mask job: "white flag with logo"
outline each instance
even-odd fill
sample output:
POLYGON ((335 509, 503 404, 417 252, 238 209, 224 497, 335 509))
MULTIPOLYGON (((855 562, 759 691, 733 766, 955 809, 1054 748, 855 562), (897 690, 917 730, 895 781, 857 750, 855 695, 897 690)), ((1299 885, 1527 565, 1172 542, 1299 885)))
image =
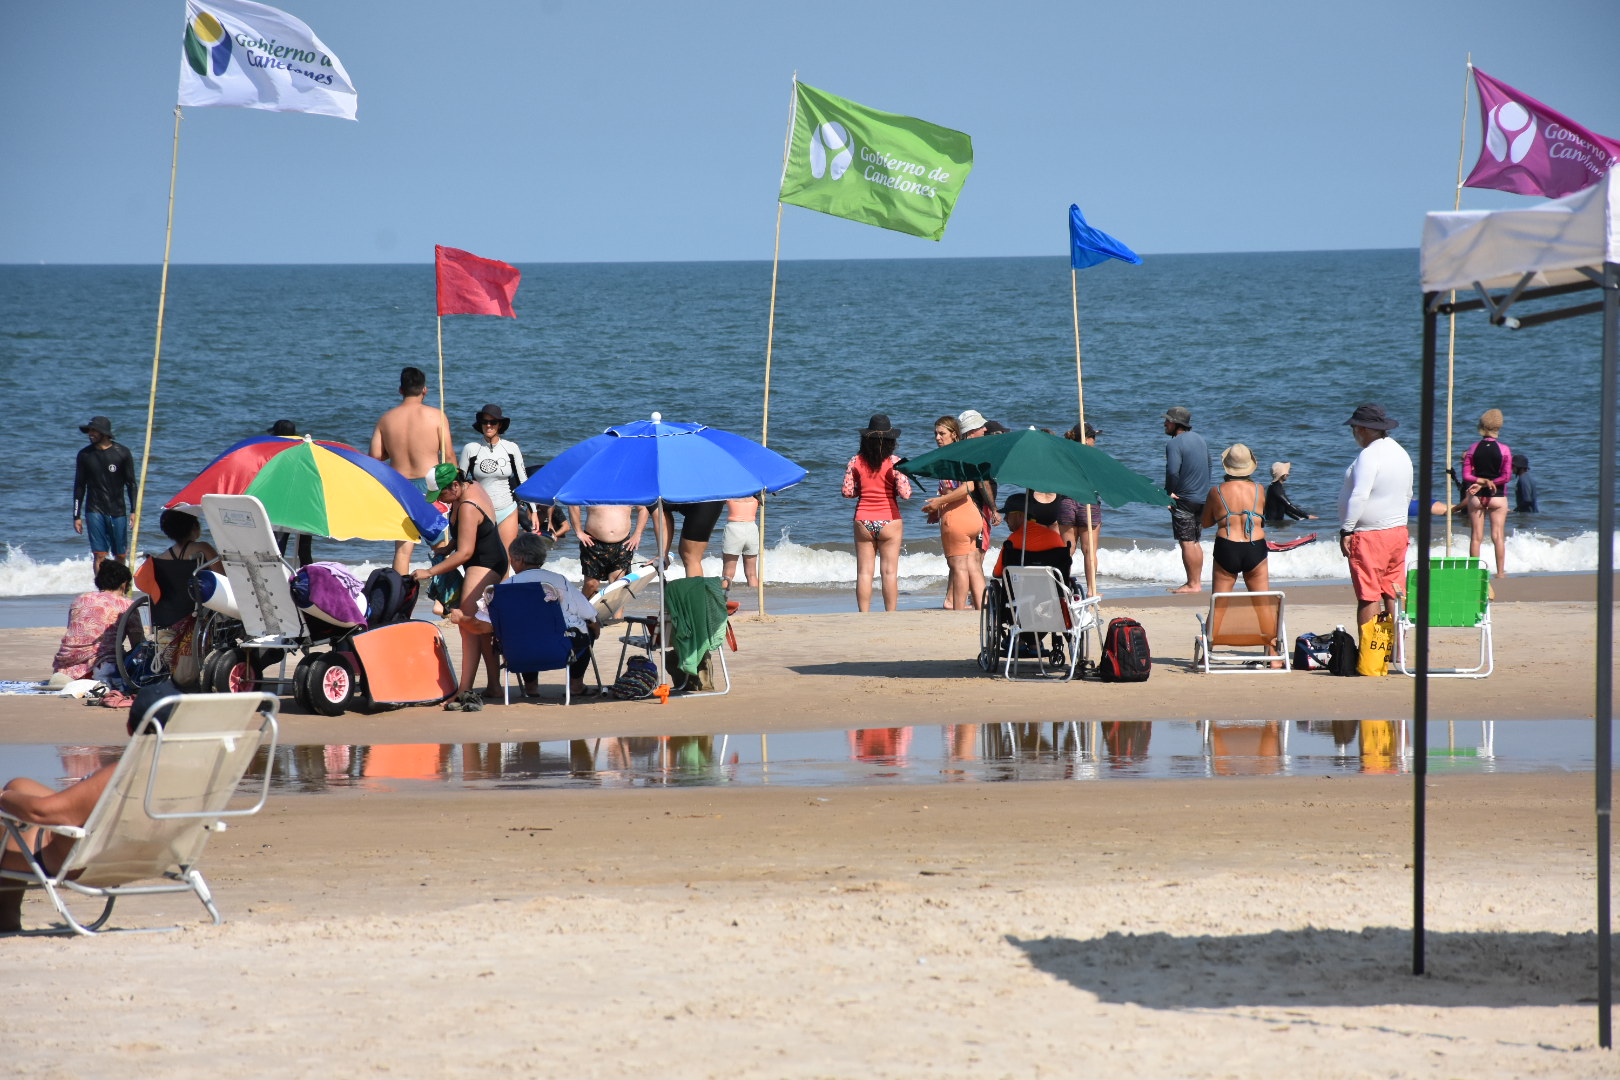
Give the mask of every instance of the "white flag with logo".
POLYGON ((340 62, 301 20, 275 8, 245 0, 187 0, 178 100, 181 106, 234 106, 286 112, 301 112, 356 119, 357 94, 340 62))

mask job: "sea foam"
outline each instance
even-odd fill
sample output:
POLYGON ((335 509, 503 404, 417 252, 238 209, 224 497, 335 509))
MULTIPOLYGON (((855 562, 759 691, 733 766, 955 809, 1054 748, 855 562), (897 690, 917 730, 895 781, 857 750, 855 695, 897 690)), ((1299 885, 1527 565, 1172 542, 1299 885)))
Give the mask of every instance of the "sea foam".
MULTIPOLYGON (((766 551, 764 560, 767 584, 807 587, 848 587, 856 578, 856 561, 852 551, 798 544, 784 536, 766 551)), ((90 589, 92 575, 89 555, 52 562, 35 562, 22 547, 4 545, 0 559, 0 598, 73 594, 90 589)), ((1514 573, 1593 572, 1597 562, 1597 533, 1591 532, 1559 538, 1522 530, 1510 535, 1507 546, 1509 569, 1514 573)), ((1103 582, 1126 586, 1172 583, 1181 579, 1180 555, 1174 548, 1105 546, 1098 554, 1103 582)), ((1270 574, 1273 582, 1345 579, 1348 570, 1331 533, 1317 542, 1269 556, 1270 574)), ((945 578, 946 562, 943 555, 921 552, 901 555, 899 574, 911 589, 945 578)), ((574 550, 567 543, 546 565, 576 581, 580 576, 578 559, 562 553, 574 550)), ((705 574, 719 576, 723 564, 719 555, 710 555, 703 562, 705 574)), ((1452 555, 1467 555, 1466 532, 1455 541, 1452 555)), ((362 578, 379 564, 364 561, 352 568, 362 578)), ((1488 544, 1481 553, 1487 565, 1494 569, 1494 554, 1488 544)), ((987 572, 995 560, 995 550, 985 556, 987 572)), ((1613 538, 1616 557, 1620 561, 1620 537, 1613 538)), ((1432 554, 1445 555, 1443 543, 1435 544, 1432 554)), ((682 576, 677 565, 669 576, 682 576)), ((735 577, 742 578, 740 565, 735 577)))

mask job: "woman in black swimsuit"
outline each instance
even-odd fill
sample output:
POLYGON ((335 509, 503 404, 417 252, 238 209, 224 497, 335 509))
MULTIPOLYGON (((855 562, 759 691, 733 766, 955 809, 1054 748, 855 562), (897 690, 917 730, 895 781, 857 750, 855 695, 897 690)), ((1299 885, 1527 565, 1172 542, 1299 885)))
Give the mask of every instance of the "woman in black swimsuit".
POLYGON ((1212 592, 1233 592, 1239 574, 1250 592, 1269 590, 1268 550, 1263 527, 1265 489, 1251 478, 1256 466, 1252 454, 1243 443, 1229 447, 1222 455, 1225 481, 1211 488, 1205 502, 1202 521, 1203 527, 1216 527, 1213 554, 1212 592))
MULTIPOLYGON (((489 496, 480 484, 471 481, 458 469, 447 485, 439 490, 438 499, 450 505, 450 517, 456 541, 455 547, 438 562, 413 572, 413 577, 422 583, 458 567, 464 572, 459 608, 467 620, 476 617, 478 603, 486 588, 502 582, 508 571, 507 553, 502 547, 489 496)), ((475 635, 462 630, 463 659, 459 692, 471 691, 481 658, 487 668, 485 696, 502 694, 498 681, 499 671, 493 657, 493 639, 488 635, 475 635)))

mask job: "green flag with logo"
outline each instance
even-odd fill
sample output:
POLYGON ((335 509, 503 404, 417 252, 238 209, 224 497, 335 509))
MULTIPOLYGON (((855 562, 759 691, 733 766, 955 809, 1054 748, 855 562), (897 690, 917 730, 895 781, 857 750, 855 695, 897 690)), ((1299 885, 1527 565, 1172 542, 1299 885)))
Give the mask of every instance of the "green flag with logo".
POLYGON ((796 81, 791 141, 779 198, 783 202, 872 225, 936 240, 941 238, 961 188, 972 166, 972 147, 969 135, 910 117, 874 110, 796 81))

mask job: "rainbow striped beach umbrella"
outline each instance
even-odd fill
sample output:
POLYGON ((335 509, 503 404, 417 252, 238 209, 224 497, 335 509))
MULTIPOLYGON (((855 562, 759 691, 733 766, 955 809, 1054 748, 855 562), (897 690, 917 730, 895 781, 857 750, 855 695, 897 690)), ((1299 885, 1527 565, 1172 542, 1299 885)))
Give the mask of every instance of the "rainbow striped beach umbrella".
POLYGON ((246 439, 223 452, 164 507, 200 511, 203 494, 246 494, 258 497, 276 528, 339 540, 416 540, 436 537, 447 528, 447 518, 396 470, 347 445, 301 437, 258 436, 246 439))

